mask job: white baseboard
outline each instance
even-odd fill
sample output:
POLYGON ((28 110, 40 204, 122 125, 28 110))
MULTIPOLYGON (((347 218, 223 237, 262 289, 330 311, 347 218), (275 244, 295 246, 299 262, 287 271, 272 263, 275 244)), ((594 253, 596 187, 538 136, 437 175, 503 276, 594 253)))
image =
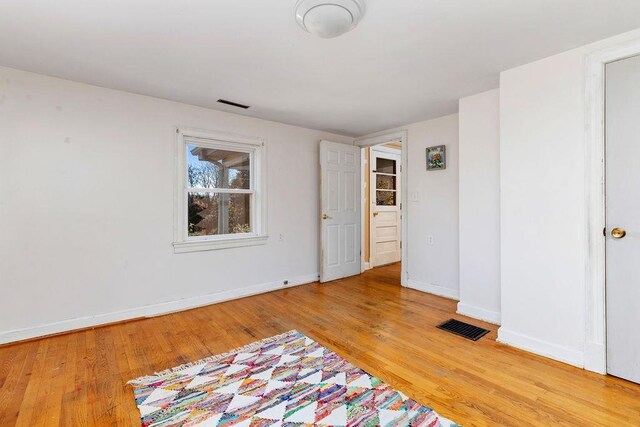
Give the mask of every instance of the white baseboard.
POLYGON ((460 301, 457 306, 457 313, 465 316, 484 321, 488 322, 493 324, 500 325, 501 319, 501 313, 466 304, 460 301))
POLYGON ((584 369, 597 373, 605 375, 607 374, 606 357, 606 345, 598 343, 588 342, 585 344, 584 363, 584 369))
POLYGON ((407 279, 407 286, 413 289, 443 297, 455 300, 459 300, 459 290, 444 287, 414 280, 415 279, 407 279))
POLYGON ((582 368, 584 367, 584 352, 565 347, 552 343, 511 331, 501 327, 498 331, 498 342, 508 345, 533 353, 575 366, 582 368))
POLYGON ((199 296, 145 306, 113 312, 61 321, 20 329, 5 331, 0 331, 0 344, 4 344, 17 341, 91 327, 132 319, 157 316, 204 306, 249 296, 273 291, 318 281, 318 272, 289 279, 289 285, 283 285, 284 280, 261 284, 199 296))

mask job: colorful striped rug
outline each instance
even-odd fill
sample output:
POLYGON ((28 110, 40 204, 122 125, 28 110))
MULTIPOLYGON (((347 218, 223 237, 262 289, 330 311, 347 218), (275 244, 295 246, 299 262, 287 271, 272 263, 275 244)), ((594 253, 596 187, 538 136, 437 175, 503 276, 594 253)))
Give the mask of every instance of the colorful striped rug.
POLYGON ((132 380, 136 403, 140 411, 142 426, 165 427, 174 426, 197 427, 223 427, 230 426, 255 427, 344 426, 407 426, 452 427, 457 425, 439 416, 432 409, 421 405, 377 378, 354 366, 336 354, 297 331, 291 331, 223 354, 168 370, 155 375, 132 380))

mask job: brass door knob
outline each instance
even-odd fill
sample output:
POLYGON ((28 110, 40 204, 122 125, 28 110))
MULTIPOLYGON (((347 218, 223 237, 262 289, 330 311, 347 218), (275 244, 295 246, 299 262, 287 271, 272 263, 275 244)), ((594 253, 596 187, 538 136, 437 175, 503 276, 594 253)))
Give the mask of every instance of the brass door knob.
POLYGON ((375 217, 378 216, 379 212, 373 212, 373 216, 375 217))
POLYGON ((614 228, 611 232, 612 237, 619 239, 623 238, 626 236, 626 232, 624 229, 618 228, 614 228))
POLYGON ((331 217, 326 214, 323 214, 323 220, 332 219, 331 217))

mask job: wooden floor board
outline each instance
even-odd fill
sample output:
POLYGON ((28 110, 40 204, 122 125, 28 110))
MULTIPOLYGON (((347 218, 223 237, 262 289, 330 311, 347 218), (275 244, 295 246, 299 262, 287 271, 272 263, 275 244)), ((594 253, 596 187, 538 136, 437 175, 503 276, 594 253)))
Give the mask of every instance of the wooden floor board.
POLYGON ((381 378, 420 402, 467 426, 640 426, 640 386, 617 378, 598 375, 496 343, 496 326, 473 320, 473 324, 490 329, 490 333, 475 343, 437 329, 436 325, 449 318, 466 319, 455 313, 456 302, 399 286, 399 264, 371 270, 360 276, 324 284, 310 284, 178 313, 0 347, 0 426, 82 426, 139 425, 139 415, 127 380, 227 351, 254 341, 296 328, 360 367, 381 378))

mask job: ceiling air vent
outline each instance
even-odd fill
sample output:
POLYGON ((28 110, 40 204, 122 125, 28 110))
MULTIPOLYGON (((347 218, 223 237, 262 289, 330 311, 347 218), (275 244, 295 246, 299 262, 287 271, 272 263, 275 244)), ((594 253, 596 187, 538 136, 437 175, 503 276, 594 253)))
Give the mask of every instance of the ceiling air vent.
POLYGON ((247 109, 251 107, 249 106, 237 103, 223 99, 218 99, 217 102, 220 103, 235 107, 245 109, 247 109))

